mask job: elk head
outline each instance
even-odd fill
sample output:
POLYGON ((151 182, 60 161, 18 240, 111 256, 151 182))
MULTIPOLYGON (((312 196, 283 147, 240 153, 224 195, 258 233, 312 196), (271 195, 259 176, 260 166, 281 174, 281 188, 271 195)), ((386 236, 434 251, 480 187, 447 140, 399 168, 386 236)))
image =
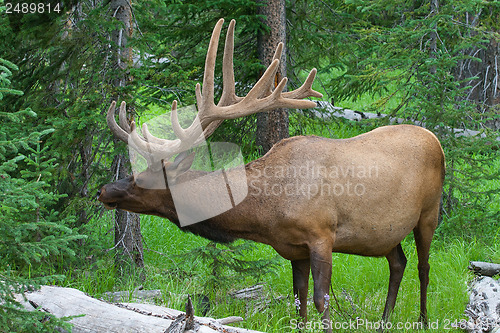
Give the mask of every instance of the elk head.
POLYGON ((147 160, 148 168, 143 172, 104 186, 99 192, 98 199, 109 209, 117 208, 139 213, 157 215, 171 219, 177 216, 169 186, 181 178, 190 178, 195 171, 189 170, 195 156, 184 152, 206 140, 225 119, 233 119, 259 112, 280 108, 311 108, 316 106, 315 102, 302 99, 309 97, 323 97, 311 88, 317 69, 312 69, 302 87, 290 92, 283 92, 288 79, 284 78, 274 87, 274 81, 279 67, 283 44, 278 45, 272 62, 262 76, 245 97, 236 96, 233 63, 234 35, 235 20, 231 21, 227 33, 224 51, 222 71, 223 79, 223 91, 220 101, 215 105, 214 98, 214 73, 218 42, 224 20, 220 18, 213 31, 207 53, 202 87, 198 83, 195 90, 198 112, 192 124, 185 129, 179 124, 176 101, 172 102, 171 115, 172 130, 177 138, 173 141, 155 137, 150 133, 145 123, 142 128, 142 136, 138 133, 134 121, 129 125, 126 118, 126 105, 123 101, 120 106, 118 126, 115 119, 116 102, 112 102, 107 114, 107 123, 114 135, 132 147, 147 160), (177 155, 175 161, 170 160, 177 155))

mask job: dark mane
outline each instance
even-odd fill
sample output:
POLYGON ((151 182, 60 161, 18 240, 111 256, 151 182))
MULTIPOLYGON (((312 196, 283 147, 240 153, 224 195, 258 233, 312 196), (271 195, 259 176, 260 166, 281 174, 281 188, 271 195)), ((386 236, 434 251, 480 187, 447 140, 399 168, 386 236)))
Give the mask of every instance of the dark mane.
POLYGON ((184 232, 189 232, 202 237, 206 239, 220 243, 227 244, 233 242, 238 238, 221 229, 216 229, 210 222, 210 220, 207 220, 183 227, 180 226, 178 219, 170 219, 171 223, 172 222, 180 228, 184 232))

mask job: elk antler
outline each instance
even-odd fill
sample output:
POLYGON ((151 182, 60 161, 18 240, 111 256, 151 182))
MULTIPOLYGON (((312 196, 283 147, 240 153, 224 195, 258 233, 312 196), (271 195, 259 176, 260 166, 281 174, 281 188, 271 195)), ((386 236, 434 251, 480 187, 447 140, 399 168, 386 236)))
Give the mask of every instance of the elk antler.
POLYGON ((207 53, 203 81, 203 89, 198 82, 195 89, 198 112, 192 124, 184 130, 179 123, 177 112, 177 101, 172 102, 171 117, 172 127, 177 139, 169 140, 153 137, 144 123, 142 130, 142 138, 137 132, 135 122, 131 122, 130 127, 126 120, 126 105, 123 101, 120 106, 119 117, 120 127, 116 122, 114 115, 116 101, 112 102, 107 115, 107 123, 113 133, 121 140, 132 146, 147 159, 150 166, 159 160, 168 160, 173 156, 196 145, 210 136, 224 119, 233 119, 259 112, 280 108, 311 108, 316 106, 315 102, 301 99, 308 97, 322 97, 322 94, 313 90, 312 86, 316 73, 316 69, 312 69, 304 83, 300 88, 290 92, 282 92, 288 80, 285 76, 274 89, 274 79, 278 69, 283 48, 282 42, 278 45, 272 62, 263 75, 245 97, 236 96, 233 63, 234 39, 235 20, 230 21, 224 49, 222 72, 223 76, 223 90, 221 98, 217 106, 214 101, 214 76, 218 42, 224 20, 220 18, 213 31, 207 53))

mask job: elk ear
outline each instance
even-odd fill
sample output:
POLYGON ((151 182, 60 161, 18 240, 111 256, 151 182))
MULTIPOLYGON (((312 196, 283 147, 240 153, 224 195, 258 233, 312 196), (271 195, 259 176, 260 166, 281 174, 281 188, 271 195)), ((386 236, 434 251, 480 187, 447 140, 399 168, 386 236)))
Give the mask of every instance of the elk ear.
POLYGON ((191 152, 189 155, 185 150, 184 152, 180 153, 174 160, 172 167, 176 169, 179 174, 183 173, 188 170, 191 166, 194 160, 195 154, 195 152, 191 152))
POLYGON ((187 171, 191 166, 194 160, 195 152, 189 154, 184 151, 177 156, 171 164, 167 166, 165 170, 167 174, 167 176, 174 180, 180 175, 187 171))

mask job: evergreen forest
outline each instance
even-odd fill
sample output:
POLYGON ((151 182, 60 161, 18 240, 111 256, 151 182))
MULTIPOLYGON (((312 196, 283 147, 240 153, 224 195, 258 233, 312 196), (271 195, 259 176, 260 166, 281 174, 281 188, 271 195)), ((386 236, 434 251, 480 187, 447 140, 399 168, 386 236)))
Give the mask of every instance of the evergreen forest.
MULTIPOLYGON (((71 331, 70 318, 57 318, 41 310, 30 312, 23 310, 15 296, 46 285, 76 288, 95 298, 106 298, 105 292, 161 289, 170 295, 204 295, 210 301, 208 309, 195 304, 195 315, 217 318, 240 316, 245 320, 236 326, 264 332, 288 332, 299 319, 294 302, 291 265, 268 245, 242 240, 223 245, 183 231, 165 218, 106 209, 97 199, 101 187, 133 173, 127 145, 116 139, 105 121, 111 101, 126 101, 129 118, 139 125, 170 111, 174 99, 183 107, 196 105, 195 86, 203 80, 205 56, 215 22, 225 18, 221 45, 229 22, 235 18, 234 69, 237 95, 244 97, 266 69, 266 43, 285 42, 281 73, 288 78, 288 91, 299 88, 312 68, 318 69, 313 88, 324 95, 315 109, 276 111, 277 118, 260 114, 224 121, 209 140, 235 143, 240 147, 246 164, 263 156, 278 139, 299 135, 314 135, 336 139, 351 138, 398 120, 427 128, 439 138, 446 157, 446 171, 439 220, 431 248, 428 301, 429 323, 439 325, 439 331, 463 332, 451 324, 467 318, 464 312, 468 300, 467 285, 475 276, 466 268, 470 261, 500 262, 500 0, 151 0, 48 0, 29 2, 0 0, 0 332, 57 332, 62 328, 71 331), (235 291, 263 283, 264 300, 240 300, 231 296, 235 291), (334 115, 344 109, 355 111, 356 119, 334 115), (280 22, 271 14, 281 9, 280 22)), ((333 253, 331 321, 343 322, 359 318, 376 323, 381 317, 390 273, 385 259, 333 253)), ((391 321, 411 323, 418 320, 419 300, 417 257, 412 233, 401 244, 409 260, 391 321)), ((184 311, 186 298, 165 296, 156 303, 184 311)), ((221 97, 222 49, 219 45, 215 82, 215 100, 221 97)), ((311 301, 308 320, 321 321, 311 301)), ((417 332, 410 326, 400 331, 417 332)), ((359 328, 358 332, 372 332, 367 328, 359 328)))

